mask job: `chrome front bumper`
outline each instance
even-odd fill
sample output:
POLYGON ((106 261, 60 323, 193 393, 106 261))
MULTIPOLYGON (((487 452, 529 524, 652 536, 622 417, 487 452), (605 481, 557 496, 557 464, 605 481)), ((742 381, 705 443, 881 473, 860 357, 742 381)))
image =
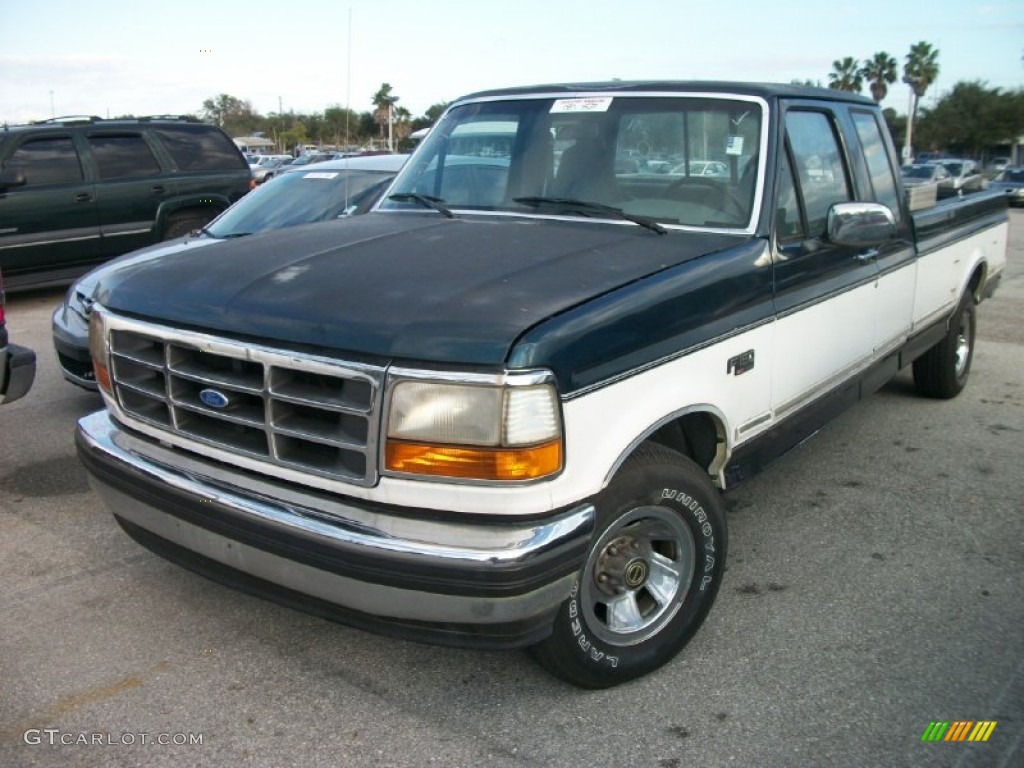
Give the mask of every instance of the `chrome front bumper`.
POLYGON ((281 483, 168 448, 122 429, 102 410, 79 420, 76 437, 79 454, 89 472, 92 486, 133 538, 165 557, 215 579, 355 626, 443 644, 478 647, 522 647, 547 636, 555 611, 567 597, 585 557, 594 526, 594 507, 585 503, 533 521, 509 521, 389 507, 281 483))

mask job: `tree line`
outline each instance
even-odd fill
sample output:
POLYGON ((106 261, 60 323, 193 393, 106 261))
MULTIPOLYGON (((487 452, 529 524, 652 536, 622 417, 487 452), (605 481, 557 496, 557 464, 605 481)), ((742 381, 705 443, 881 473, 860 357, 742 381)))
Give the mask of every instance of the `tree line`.
POLYGON ((411 144, 409 137, 414 131, 432 124, 448 106, 443 102, 432 105, 422 116, 414 118, 407 108, 398 105, 399 99, 390 83, 383 83, 370 99, 373 109, 361 113, 332 103, 321 112, 272 112, 266 115, 259 114, 249 101, 227 94, 219 94, 204 101, 198 117, 217 124, 233 137, 260 135, 273 141, 281 151, 288 151, 297 146, 312 144, 350 149, 387 147, 390 140, 396 150, 407 149, 411 144))
MULTIPOLYGON (((889 107, 884 113, 895 143, 901 148, 908 139, 908 120, 910 125, 910 143, 914 151, 943 151, 987 161, 996 149, 1013 143, 1024 134, 1024 87, 1006 91, 988 86, 982 80, 957 82, 950 91, 938 98, 932 107, 921 107, 921 100, 939 75, 939 51, 924 40, 911 46, 904 59, 901 81, 909 87, 911 104, 907 115, 901 115, 889 107)), ((899 76, 898 63, 894 57, 883 50, 862 61, 849 56, 834 61, 828 79, 828 88, 860 93, 866 83, 875 102, 883 101, 899 76)))
MULTIPOLYGON (((863 60, 849 56, 834 60, 828 79, 828 88, 859 93, 866 87, 876 103, 884 100, 898 79, 911 89, 909 115, 902 115, 890 108, 883 111, 895 144, 902 148, 907 139, 909 119, 912 146, 915 151, 941 151, 988 160, 995 149, 1012 143, 1024 133, 1024 88, 1006 91, 988 86, 982 81, 960 81, 927 108, 920 103, 940 74, 939 51, 924 40, 911 46, 900 71, 896 58, 882 50, 863 60)), ((231 136, 264 135, 284 152, 304 143, 348 148, 385 147, 390 143, 398 150, 411 148, 410 134, 435 122, 447 106, 445 102, 434 103, 422 116, 414 117, 400 102, 392 85, 386 82, 369 98, 370 110, 357 112, 334 103, 319 113, 272 112, 264 116, 255 111, 250 102, 224 93, 203 101, 200 117, 218 124, 231 136)), ((821 86, 821 82, 803 81, 799 84, 821 86)))

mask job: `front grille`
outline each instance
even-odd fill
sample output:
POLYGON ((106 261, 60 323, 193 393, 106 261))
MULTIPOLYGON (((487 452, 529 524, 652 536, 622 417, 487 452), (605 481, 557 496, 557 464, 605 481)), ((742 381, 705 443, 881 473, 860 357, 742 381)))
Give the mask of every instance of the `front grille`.
POLYGON ((150 331, 141 324, 128 321, 110 331, 110 369, 116 401, 125 415, 183 438, 268 463, 368 487, 377 481, 376 450, 383 368, 245 345, 228 340, 160 328, 150 331))

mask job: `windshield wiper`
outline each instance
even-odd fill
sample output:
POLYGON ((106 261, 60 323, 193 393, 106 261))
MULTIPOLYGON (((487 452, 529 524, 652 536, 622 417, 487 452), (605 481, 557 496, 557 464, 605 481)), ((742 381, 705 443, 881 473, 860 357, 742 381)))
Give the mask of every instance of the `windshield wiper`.
POLYGON ((238 232, 219 235, 213 232, 206 227, 202 227, 197 231, 206 236, 215 239, 230 239, 242 237, 253 234, 249 232, 238 232))
POLYGON ((570 198, 530 196, 514 198, 514 202, 533 207, 549 206, 572 210, 583 215, 590 213, 603 214, 616 218, 631 222, 660 234, 666 234, 667 230, 651 218, 627 213, 619 208, 598 203, 570 198))
POLYGON ((453 218, 454 214, 450 209, 444 206, 441 198, 409 192, 402 192, 389 195, 389 199, 399 202, 414 202, 437 211, 448 218, 453 218))

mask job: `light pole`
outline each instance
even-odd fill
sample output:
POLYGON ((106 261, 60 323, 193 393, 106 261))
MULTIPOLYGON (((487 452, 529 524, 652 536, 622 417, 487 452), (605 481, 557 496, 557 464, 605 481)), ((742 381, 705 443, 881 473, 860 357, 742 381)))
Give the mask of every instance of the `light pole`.
POLYGON ((49 92, 51 104, 51 118, 55 118, 54 95, 54 91, 51 89, 49 92))

